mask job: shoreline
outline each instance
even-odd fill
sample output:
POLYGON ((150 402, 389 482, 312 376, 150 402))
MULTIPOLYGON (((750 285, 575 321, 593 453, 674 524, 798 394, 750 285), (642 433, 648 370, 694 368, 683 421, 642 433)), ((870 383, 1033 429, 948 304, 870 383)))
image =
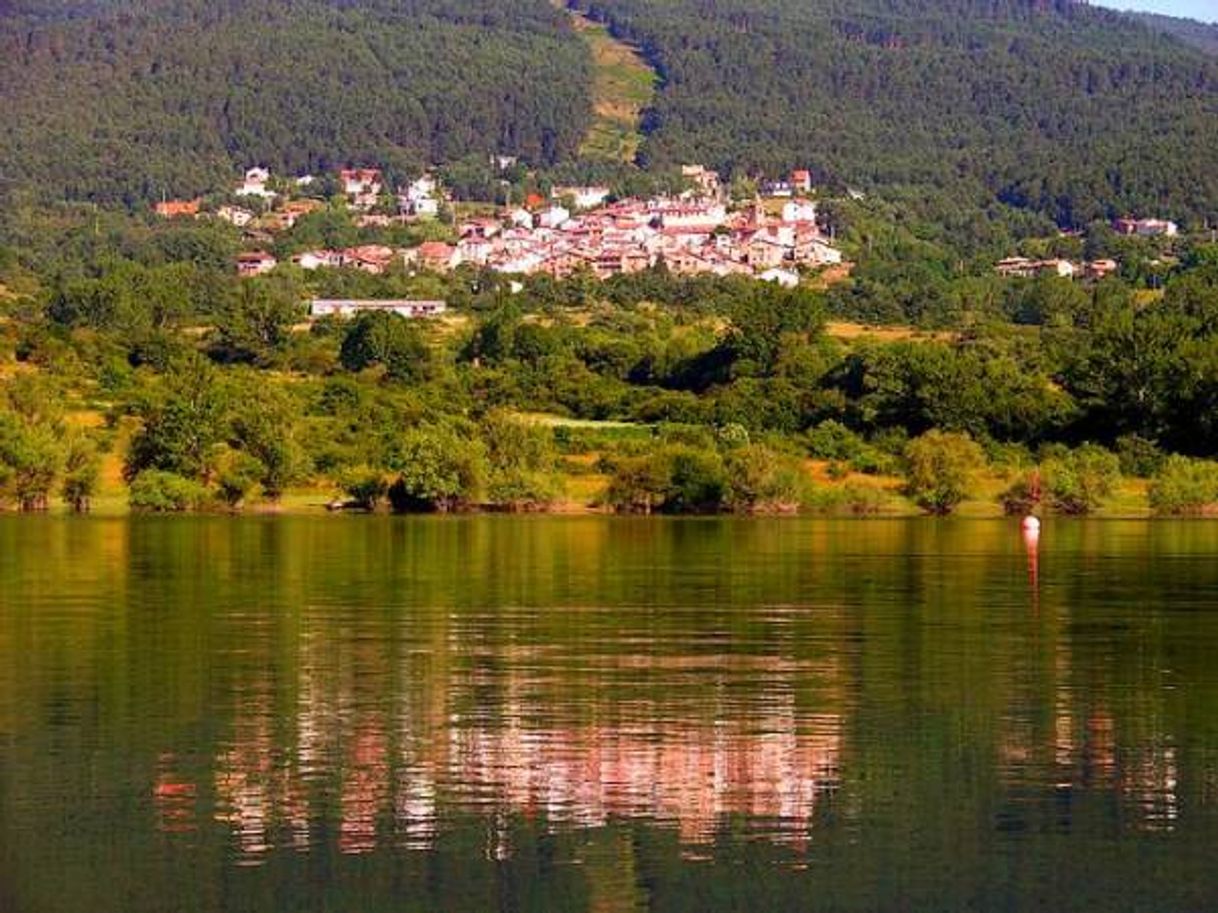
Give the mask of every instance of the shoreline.
MULTIPOLYGON (((276 508, 258 508, 239 510, 140 511, 124 506, 108 506, 84 512, 75 512, 65 507, 55 506, 48 510, 23 512, 15 509, 0 509, 0 519, 67 519, 71 520, 149 518, 209 518, 237 520, 346 518, 363 520, 504 518, 537 520, 556 519, 673 520, 791 521, 808 520, 875 522, 879 521, 984 522, 1006 521, 1017 526, 1024 518, 1000 512, 962 511, 947 515, 938 515, 917 511, 884 511, 872 513, 821 511, 772 511, 689 513, 635 513, 596 508, 570 508, 543 510, 474 509, 470 510, 396 513, 389 510, 328 509, 324 503, 276 508)), ((1041 522, 1046 524, 1094 521, 1159 523, 1168 522, 1215 522, 1218 517, 1208 514, 1161 515, 1146 511, 1138 513, 1101 511, 1083 515, 1053 514, 1038 515, 1041 522)))

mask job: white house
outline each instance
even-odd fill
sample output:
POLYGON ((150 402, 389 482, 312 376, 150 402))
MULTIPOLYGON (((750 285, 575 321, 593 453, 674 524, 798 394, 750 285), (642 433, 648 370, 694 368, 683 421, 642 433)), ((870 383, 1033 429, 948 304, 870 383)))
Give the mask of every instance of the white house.
POLYGON ((487 264, 496 250, 496 245, 491 241, 485 238, 471 235, 457 242, 457 249, 462 262, 483 265, 487 264))
POLYGON ((843 262, 843 256, 841 251, 822 239, 812 239, 808 243, 802 257, 803 261, 812 265, 835 265, 843 262))
POLYGON ((771 268, 759 274, 759 278, 763 281, 776 284, 784 288, 796 288, 800 283, 800 277, 796 272, 779 268, 771 268))
POLYGON ((375 196, 380 194, 382 189, 381 173, 379 169, 367 168, 342 169, 339 174, 344 193, 349 196, 375 196))
POLYGON ((445 301, 435 300, 415 300, 397 299, 375 300, 325 299, 313 299, 310 305, 310 316, 315 317, 333 316, 340 317, 350 317, 360 313, 373 312, 394 313, 410 319, 439 316, 446 312, 447 308, 445 301))
POLYGON ((576 210, 593 209, 603 204, 608 198, 610 194, 609 188, 596 186, 565 186, 552 188, 551 199, 560 200, 568 197, 572 199, 576 210))
POLYGON ((425 174, 414 181, 408 186, 406 193, 407 199, 414 200, 435 196, 439 184, 433 176, 425 174))
POLYGON ((555 205, 550 207, 539 215, 538 220, 539 226, 543 228, 556 228, 571 219, 571 214, 569 210, 562 206, 555 205))
POLYGON ((1136 222, 1136 233, 1143 237, 1176 237, 1180 233, 1177 223, 1168 220, 1156 219, 1143 219, 1136 222))
POLYGON ((409 202, 408 209, 409 214, 422 218, 434 218, 438 216, 440 204, 439 200, 433 197, 427 197, 409 202))
POLYGON ((698 229, 710 231, 726 222, 726 208, 721 204, 699 205, 682 205, 664 206, 659 213, 660 226, 666 229, 698 229))
POLYGON ((508 274, 531 274, 539 269, 543 261, 541 256, 532 252, 524 252, 517 256, 494 264, 491 268, 497 272, 508 274))
POLYGON ((239 276, 248 277, 259 276, 274 270, 278 263, 277 259, 269 253, 261 251, 245 252, 238 255, 237 262, 237 271, 239 276))
POLYGON ((293 263, 305 270, 311 271, 323 268, 336 268, 342 266, 342 255, 338 252, 326 250, 316 250, 302 253, 293 257, 293 263))
POLYGON ((218 218, 231 224, 237 227, 242 228, 250 224, 255 218, 254 214, 248 210, 238 207, 225 205, 219 208, 216 213, 218 218))
POLYGON ((793 200, 784 204, 782 211, 782 222, 803 222, 814 223, 817 219, 817 207, 814 202, 799 200, 793 200))
POLYGON ((277 195, 266 187, 271 177, 269 170, 261 167, 256 167, 246 170, 243 183, 236 189, 235 194, 239 196, 251 196, 269 200, 274 199, 277 195))
POLYGON ((681 172, 682 176, 697 188, 701 193, 712 196, 718 194, 721 184, 720 177, 718 173, 698 164, 682 165, 681 172))
POLYGON ((1004 259, 996 265, 995 270, 998 274, 1005 277, 1030 278, 1045 275, 1056 275, 1061 278, 1073 279, 1077 272, 1077 267, 1071 262, 1060 259, 1036 260, 1018 256, 1004 259))
POLYGON ((438 183, 432 175, 424 175, 411 183, 399 196, 399 206, 406 214, 427 218, 435 217, 439 214, 440 202, 438 194, 438 183))

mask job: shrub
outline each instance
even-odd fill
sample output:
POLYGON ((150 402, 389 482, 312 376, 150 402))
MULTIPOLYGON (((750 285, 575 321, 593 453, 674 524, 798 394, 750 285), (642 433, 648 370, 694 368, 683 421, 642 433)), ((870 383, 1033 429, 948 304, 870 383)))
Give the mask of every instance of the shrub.
POLYGON ((991 467, 1016 469, 1027 467, 1032 461, 1032 455, 1025 445, 1016 443, 996 441, 988 438, 982 445, 988 462, 991 467))
POLYGON ((726 459, 727 487, 726 504, 733 511, 793 510, 797 508, 806 487, 806 478, 797 460, 761 445, 751 445, 731 450, 726 459))
POLYGON ((383 474, 378 470, 362 467, 349 470, 344 474, 340 486, 355 508, 375 512, 387 494, 388 484, 383 474))
POLYGON ((664 511, 674 513, 708 513, 723 509, 727 494, 727 480, 723 462, 716 451, 677 446, 669 449, 665 455, 669 465, 669 478, 664 500, 664 511))
POLYGON ((399 477, 390 488, 388 493, 393 510, 398 513, 417 512, 450 512, 468 507, 482 497, 487 473, 486 454, 481 442, 461 435, 447 426, 437 425, 412 429, 402 437, 398 451, 399 477))
POLYGON ((1120 465, 1116 455, 1099 446, 1089 444, 1049 459, 1041 466, 1045 498, 1053 509, 1064 514, 1081 515, 1094 511, 1112 492, 1120 479, 1120 465))
POLYGON ((859 436, 844 425, 834 420, 826 420, 804 433, 809 455, 817 459, 833 461, 852 461, 861 455, 867 446, 859 436))
POLYGON ((668 466, 659 454, 639 456, 622 456, 609 461, 606 467, 610 473, 610 480, 605 500, 606 504, 619 512, 649 514, 662 508, 669 481, 668 466))
POLYGON ((92 441, 80 435, 75 435, 68 438, 64 462, 64 474, 61 484, 61 496, 74 512, 83 513, 89 511, 91 499, 97 488, 100 476, 101 462, 96 448, 92 441))
POLYGON ((732 422, 721 426, 716 430, 716 438, 720 446, 728 448, 747 446, 750 442, 750 435, 748 430, 739 423, 732 422))
POLYGON ((199 509, 207 503, 209 496, 206 488, 198 482, 170 472, 159 470, 145 470, 137 475, 131 483, 129 491, 129 502, 132 509, 141 512, 182 512, 199 509))
POLYGON ((1163 462, 1149 492, 1150 504, 1155 513, 1170 515, 1195 515, 1208 512, 1218 505, 1218 463, 1204 460, 1195 460, 1180 456, 1170 456, 1163 462))
POLYGON ((559 496, 559 486, 556 478, 557 456, 553 432, 548 428, 529 422, 505 412, 493 411, 482 422, 482 437, 486 444, 488 467, 487 495, 492 504, 516 510, 534 508, 551 503, 559 496))
POLYGON ((620 512, 637 513, 706 513, 722 510, 727 499, 728 483, 723 461, 716 450, 705 450, 684 445, 671 445, 650 455, 620 456, 608 461, 611 477, 605 502, 620 512))
POLYGON ((849 461, 850 468, 859 473, 869 475, 894 475, 899 473, 901 468, 900 459, 883 450, 869 446, 866 446, 849 461))
POLYGON ((866 485, 849 484, 837 487, 826 487, 814 489, 805 502, 809 508, 820 513, 835 514, 845 514, 855 516, 869 516, 881 513, 888 503, 888 495, 881 489, 866 485))
POLYGON ((999 499, 1005 513, 1009 516, 1025 516, 1032 513, 1040 504, 1042 500, 1042 486, 1039 471, 1035 470, 1015 480, 1001 495, 999 499))
POLYGON ((507 470, 493 472, 487 486, 487 498, 492 505, 514 511, 542 508, 555 502, 561 496, 561 488, 557 479, 551 473, 512 468, 507 470))
POLYGON ((395 314, 378 312, 366 313, 360 314, 348 327, 340 347, 340 362, 348 371, 357 372, 375 365, 383 366, 389 379, 407 382, 424 380, 430 365, 431 353, 420 330, 407 319, 395 314))
POLYGON ((933 430, 908 443, 905 451, 907 467, 907 491, 924 511, 937 515, 949 515, 967 495, 977 473, 985 464, 983 450, 968 435, 933 430))
POLYGON ((221 462, 217 480, 221 499, 231 508, 236 508, 245 500, 249 493, 259 482, 265 471, 264 465, 257 459, 241 451, 229 452, 221 462))
POLYGON ((1121 472, 1126 475, 1145 478, 1155 477, 1164 463, 1165 456, 1154 441, 1131 434, 1118 438, 1115 445, 1121 472))
POLYGON ((711 450, 717 446, 713 429, 702 426, 673 423, 661 425, 658 430, 659 437, 665 445, 680 446, 705 450, 711 450))
POLYGON ((63 454, 56 432, 46 424, 21 421, 12 413, 0 412, 0 498, 9 497, 17 503, 22 511, 37 511, 47 509, 56 478, 61 469, 63 454))

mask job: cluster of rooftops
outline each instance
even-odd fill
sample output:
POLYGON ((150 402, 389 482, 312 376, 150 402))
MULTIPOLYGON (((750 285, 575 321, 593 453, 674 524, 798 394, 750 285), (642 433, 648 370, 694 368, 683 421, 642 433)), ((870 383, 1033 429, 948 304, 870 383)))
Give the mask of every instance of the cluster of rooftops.
MULTIPOLYGON (((546 274, 560 279, 585 270, 601 278, 663 266, 675 274, 749 275, 790 286, 797 285, 805 271, 843 263, 842 254, 822 227, 812 191, 810 172, 798 169, 783 181, 764 182, 760 196, 739 206, 730 203, 717 173, 698 165, 683 168, 687 189, 679 194, 645 198, 614 199, 609 188, 597 186, 554 186, 548 199, 536 194, 495 213, 457 221, 455 242, 430 241, 405 249, 372 244, 344 249, 321 249, 299 252, 291 260, 302 269, 351 268, 378 274, 398 263, 407 268, 443 272, 465 265, 519 275, 546 274)), ((447 199, 436 177, 427 174, 399 190, 397 217, 368 212, 383 198, 383 179, 376 169, 342 170, 339 184, 364 226, 434 218, 447 199)), ((240 256, 237 266, 241 275, 258 275, 278 267, 278 260, 266 251, 250 250, 240 256)), ((272 213, 275 228, 291 227, 299 216, 322 204, 315 200, 284 203, 272 213)), ((269 174, 254 168, 238 190, 241 195, 267 198, 269 174)), ((227 206, 215 214, 237 224, 252 222, 227 206)))

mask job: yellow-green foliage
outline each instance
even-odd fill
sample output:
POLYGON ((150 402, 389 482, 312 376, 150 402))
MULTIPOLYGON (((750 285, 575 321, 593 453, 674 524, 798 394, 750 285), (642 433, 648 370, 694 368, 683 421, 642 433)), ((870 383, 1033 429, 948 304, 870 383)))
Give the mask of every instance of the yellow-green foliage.
POLYGON ((1181 456, 1171 456, 1165 460, 1150 489, 1149 496, 1151 507, 1157 513, 1171 515, 1201 514, 1211 511, 1218 503, 1218 462, 1191 459, 1181 456))

